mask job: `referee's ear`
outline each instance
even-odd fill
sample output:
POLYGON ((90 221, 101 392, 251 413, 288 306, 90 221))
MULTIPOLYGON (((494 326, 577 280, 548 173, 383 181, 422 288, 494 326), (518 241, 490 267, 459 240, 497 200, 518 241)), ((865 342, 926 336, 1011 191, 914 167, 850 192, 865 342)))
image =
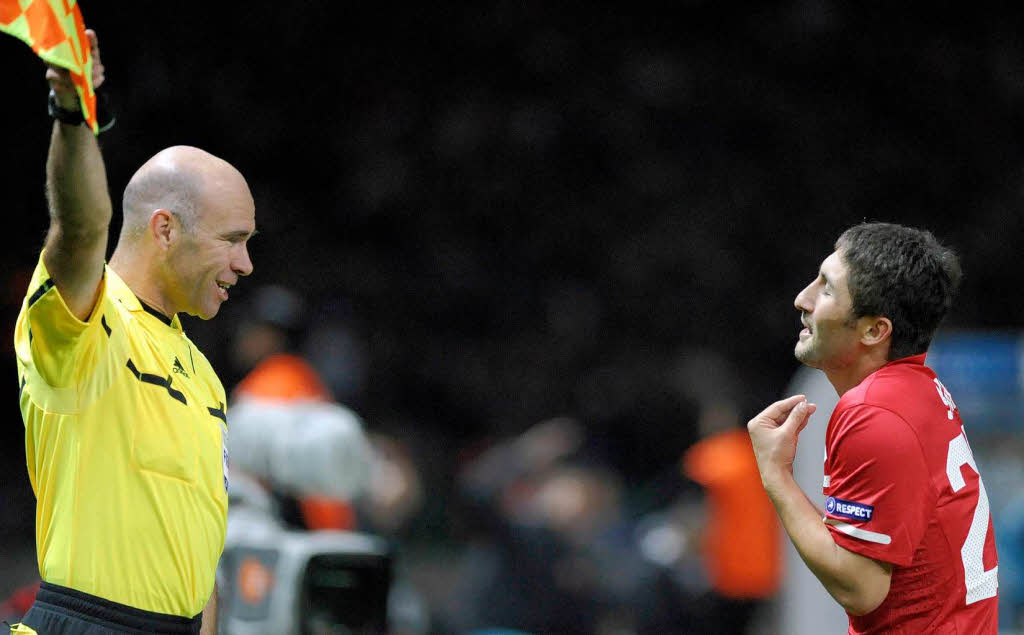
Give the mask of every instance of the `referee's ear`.
POLYGON ((165 251, 169 250, 172 245, 178 238, 181 230, 178 218, 171 211, 161 208, 153 211, 149 220, 149 232, 158 247, 165 251))

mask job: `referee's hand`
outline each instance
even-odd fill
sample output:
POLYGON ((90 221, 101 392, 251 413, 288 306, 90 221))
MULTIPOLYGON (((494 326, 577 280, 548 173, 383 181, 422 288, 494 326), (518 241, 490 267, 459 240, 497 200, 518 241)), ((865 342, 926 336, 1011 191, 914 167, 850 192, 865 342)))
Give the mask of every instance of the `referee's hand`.
MULTIPOLYGON (((63 110, 75 110, 80 107, 77 94, 69 70, 47 63, 46 79, 55 95, 57 105, 63 110)), ((101 61, 97 34, 92 30, 88 28, 85 32, 89 42, 92 55, 92 80, 94 89, 99 88, 105 80, 104 67, 101 61)))

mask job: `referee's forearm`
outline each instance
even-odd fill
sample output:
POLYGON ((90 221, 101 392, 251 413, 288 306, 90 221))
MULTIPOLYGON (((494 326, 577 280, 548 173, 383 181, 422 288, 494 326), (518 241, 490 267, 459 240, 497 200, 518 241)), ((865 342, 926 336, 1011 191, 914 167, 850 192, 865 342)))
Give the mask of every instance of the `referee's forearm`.
POLYGON ((109 226, 112 214, 102 156, 94 134, 87 126, 64 124, 58 121, 54 123, 47 163, 47 194, 51 220, 46 242, 45 264, 50 275, 71 311, 80 319, 85 319, 93 306, 104 266, 109 226))
POLYGON ((112 217, 112 207, 102 155, 96 137, 86 125, 69 125, 54 121, 47 163, 47 196, 52 224, 58 224, 69 236, 94 234, 101 231, 105 234, 112 217))

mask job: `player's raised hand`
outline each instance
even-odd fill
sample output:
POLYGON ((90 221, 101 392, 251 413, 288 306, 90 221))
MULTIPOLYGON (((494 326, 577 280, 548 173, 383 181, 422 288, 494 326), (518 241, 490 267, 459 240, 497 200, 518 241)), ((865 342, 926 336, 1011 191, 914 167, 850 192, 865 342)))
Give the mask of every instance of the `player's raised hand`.
MULTIPOLYGON (((78 97, 69 70, 47 63, 46 79, 55 95, 57 105, 64 110, 76 110, 79 106, 78 97)), ((105 70, 101 60, 98 39, 95 31, 88 28, 85 32, 89 41, 92 57, 92 80, 94 89, 99 88, 105 80, 105 70)))
POLYGON ((747 426, 751 439, 756 459, 763 478, 767 471, 781 469, 792 473, 792 464, 795 458, 798 436, 806 425, 810 416, 816 409, 816 405, 807 402, 804 395, 796 395, 773 403, 748 422, 747 426))

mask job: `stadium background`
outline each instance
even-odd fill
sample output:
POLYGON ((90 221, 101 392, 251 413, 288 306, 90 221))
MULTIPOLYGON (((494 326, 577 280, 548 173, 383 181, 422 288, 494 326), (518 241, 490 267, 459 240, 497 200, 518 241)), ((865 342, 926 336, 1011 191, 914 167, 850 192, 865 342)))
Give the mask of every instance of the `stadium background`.
MULTIPOLYGON (((223 315, 209 324, 187 319, 186 328, 231 386, 238 378, 229 350, 247 294, 259 285, 281 283, 308 299, 312 331, 334 333, 334 390, 374 428, 414 439, 429 498, 406 539, 426 543, 457 540, 446 509, 459 462, 490 442, 556 414, 583 421, 596 453, 622 474, 631 491, 645 490, 697 437, 695 399, 680 368, 696 354, 719 354, 734 370, 731 390, 745 418, 781 394, 798 366, 790 354, 799 327, 792 301, 844 227, 863 220, 886 220, 927 227, 960 252, 967 277, 946 327, 1003 331, 1018 328, 1024 316, 1018 281, 1024 202, 1024 55, 1019 16, 979 10, 953 14, 812 0, 737 5, 692 1, 675 6, 676 17, 640 5, 552 7, 540 2, 487 2, 471 8, 393 5, 368 9, 317 0, 301 3, 82 3, 88 24, 99 33, 118 125, 102 139, 115 202, 133 170, 162 146, 196 144, 236 164, 252 184, 261 234, 250 243, 256 274, 236 287, 223 315)), ((32 500, 25 471, 10 332, 47 225, 43 187, 48 128, 42 67, 22 43, 0 36, 4 128, 0 167, 7 246, 1 257, 9 380, 2 387, 0 562, 15 569, 32 561, 32 500)))

